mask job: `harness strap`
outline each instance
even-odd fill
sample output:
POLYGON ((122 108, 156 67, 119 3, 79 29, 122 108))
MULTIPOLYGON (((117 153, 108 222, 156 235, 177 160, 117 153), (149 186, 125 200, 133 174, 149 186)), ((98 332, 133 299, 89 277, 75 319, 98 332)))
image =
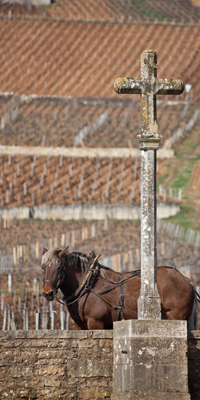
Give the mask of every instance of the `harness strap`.
POLYGON ((57 287, 51 280, 45 280, 43 281, 43 285, 44 287, 44 283, 50 283, 54 288, 58 288, 57 287))
POLYGON ((88 291, 89 291, 98 297, 106 303, 112 308, 117 311, 119 308, 119 306, 113 306, 109 301, 104 298, 101 297, 101 295, 94 291, 92 287, 88 287, 88 291))
POLYGON ((94 273, 95 275, 94 269, 96 262, 101 255, 100 253, 98 256, 96 256, 93 262, 88 269, 83 277, 83 278, 80 284, 74 293, 73 293, 69 296, 63 298, 67 305, 70 304, 71 304, 77 300, 87 292, 87 286, 91 279, 93 275, 94 273), (84 291, 83 293, 81 292, 84 291))
MULTIPOLYGON (((120 315, 120 314, 123 310, 124 300, 124 283, 121 283, 121 291, 120 298, 117 311, 116 316, 116 321, 119 321, 120 315)), ((121 278, 121 282, 123 281, 123 277, 122 274, 120 274, 121 278)))
MULTIPOLYGON (((122 273, 114 271, 122 278, 119 282, 112 282, 114 286, 98 293, 93 290, 93 286, 95 285, 96 281, 99 276, 99 272, 102 267, 102 265, 98 263, 94 269, 96 260, 98 259, 100 255, 96 257, 93 263, 90 268, 86 271, 91 273, 84 275, 85 279, 87 277, 85 286, 81 285, 82 290, 80 292, 80 287, 71 295, 67 297, 63 297, 63 302, 64 300, 68 306, 74 303, 87 293, 90 292, 98 297, 106 303, 112 308, 117 311, 116 316, 116 321, 118 321, 122 312, 123 315, 124 297, 124 283, 125 283, 140 276, 140 270, 132 271, 132 275, 127 277, 123 279, 122 273), (120 294, 118 306, 114 306, 107 300, 101 295, 106 294, 115 289, 121 286, 121 292, 120 294), (79 290, 79 297, 75 297, 75 295, 79 290)), ((106 267, 104 268, 110 270, 110 268, 106 267)), ((83 280, 80 282, 83 283, 83 280)))
POLYGON ((114 282, 113 283, 115 286, 112 287, 104 290, 105 291, 102 291, 98 294, 105 294, 111 291, 125 283, 128 282, 133 279, 138 278, 136 277, 140 276, 140 271, 138 272, 137 270, 137 274, 135 273, 133 273, 133 275, 129 277, 123 279, 119 282, 118 283, 114 282))
POLYGON ((200 303, 200 296, 198 292, 194 289, 196 296, 198 302, 200 303))

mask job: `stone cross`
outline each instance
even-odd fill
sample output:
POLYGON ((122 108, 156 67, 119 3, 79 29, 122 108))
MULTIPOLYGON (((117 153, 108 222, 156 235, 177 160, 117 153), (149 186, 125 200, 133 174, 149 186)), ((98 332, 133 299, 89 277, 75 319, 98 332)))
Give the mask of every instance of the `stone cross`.
POLYGON ((138 319, 161 319, 161 306, 160 299, 157 288, 157 274, 156 227, 157 222, 156 207, 156 150, 158 149, 161 138, 158 133, 156 109, 156 94, 168 94, 177 95, 182 93, 184 89, 184 85, 181 80, 167 79, 157 79, 157 55, 155 51, 151 50, 144 50, 141 56, 141 79, 127 78, 119 78, 115 80, 114 85, 115 91, 120 94, 140 94, 141 100, 141 132, 138 136, 141 153, 141 284, 140 295, 138 301, 138 319))

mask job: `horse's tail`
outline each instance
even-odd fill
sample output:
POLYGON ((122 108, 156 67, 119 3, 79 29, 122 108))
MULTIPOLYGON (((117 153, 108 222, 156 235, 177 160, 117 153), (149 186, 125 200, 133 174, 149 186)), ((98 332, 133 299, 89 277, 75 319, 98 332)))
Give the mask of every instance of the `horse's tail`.
POLYGON ((198 330, 199 326, 199 317, 198 302, 200 302, 200 297, 196 290, 194 288, 194 298, 192 312, 189 320, 188 321, 188 327, 187 325, 188 330, 198 330))

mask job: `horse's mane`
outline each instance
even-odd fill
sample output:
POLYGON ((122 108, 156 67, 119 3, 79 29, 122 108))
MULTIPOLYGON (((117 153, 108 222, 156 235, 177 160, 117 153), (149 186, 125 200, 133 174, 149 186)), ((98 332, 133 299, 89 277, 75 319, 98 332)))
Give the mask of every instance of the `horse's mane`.
POLYGON ((89 266, 89 262, 93 260, 92 259, 90 255, 87 255, 84 253, 76 251, 74 251, 66 254, 66 258, 69 264, 74 268, 77 273, 82 273, 86 271, 89 266))
MULTIPOLYGON (((73 265, 77 273, 85 272, 88 268, 93 262, 96 256, 93 250, 88 256, 87 254, 76 251, 74 251, 72 252, 67 254, 66 257, 67 257, 69 262, 73 265)), ((100 269, 100 275, 104 278, 108 278, 108 276, 107 272, 108 272, 107 268, 100 264, 99 264, 101 268, 100 269)))
MULTIPOLYGON (((73 251, 71 252, 67 253, 66 252, 65 257, 68 263, 74 268, 77 273, 84 273, 88 268, 94 260, 96 256, 93 250, 89 255, 85 253, 77 251, 73 251)), ((63 250, 57 247, 54 247, 43 254, 42 259, 42 264, 47 264, 47 265, 52 263, 56 265, 57 264, 59 259, 58 256, 59 252, 63 250)), ((105 278, 107 277, 107 272, 104 268, 100 268, 100 275, 105 278)))
POLYGON ((45 252, 42 257, 42 264, 48 264, 50 265, 52 263, 57 264, 58 262, 58 258, 57 256, 59 252, 61 249, 57 248, 59 247, 55 247, 45 252))

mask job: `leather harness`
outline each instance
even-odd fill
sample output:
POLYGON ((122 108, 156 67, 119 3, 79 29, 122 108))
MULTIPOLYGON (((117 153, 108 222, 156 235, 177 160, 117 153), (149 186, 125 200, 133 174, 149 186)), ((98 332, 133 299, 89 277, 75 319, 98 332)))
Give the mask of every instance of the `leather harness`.
POLYGON ((50 283, 55 291, 55 296, 58 302, 62 304, 70 305, 74 303, 87 293, 91 292, 105 302, 112 308, 116 311, 116 320, 117 322, 120 318, 121 313, 123 317, 124 295, 124 283, 128 282, 128 281, 140 276, 140 270, 129 272, 130 276, 123 278, 122 273, 114 271, 110 268, 102 265, 97 261, 100 255, 94 258, 93 263, 89 266, 82 279, 78 287, 71 295, 67 296, 63 296, 62 300, 66 303, 61 302, 57 297, 58 290, 63 282, 65 278, 64 269, 64 263, 61 264, 62 272, 58 282, 56 285, 50 280, 43 280, 43 287, 45 283, 50 283), (121 287, 118 305, 114 306, 102 296, 117 288, 117 287, 121 287), (116 282, 108 280, 100 276, 100 270, 102 269, 114 272, 120 276, 120 281, 116 282), (113 286, 100 292, 95 292, 94 289, 95 284, 98 278, 104 279, 113 286))

